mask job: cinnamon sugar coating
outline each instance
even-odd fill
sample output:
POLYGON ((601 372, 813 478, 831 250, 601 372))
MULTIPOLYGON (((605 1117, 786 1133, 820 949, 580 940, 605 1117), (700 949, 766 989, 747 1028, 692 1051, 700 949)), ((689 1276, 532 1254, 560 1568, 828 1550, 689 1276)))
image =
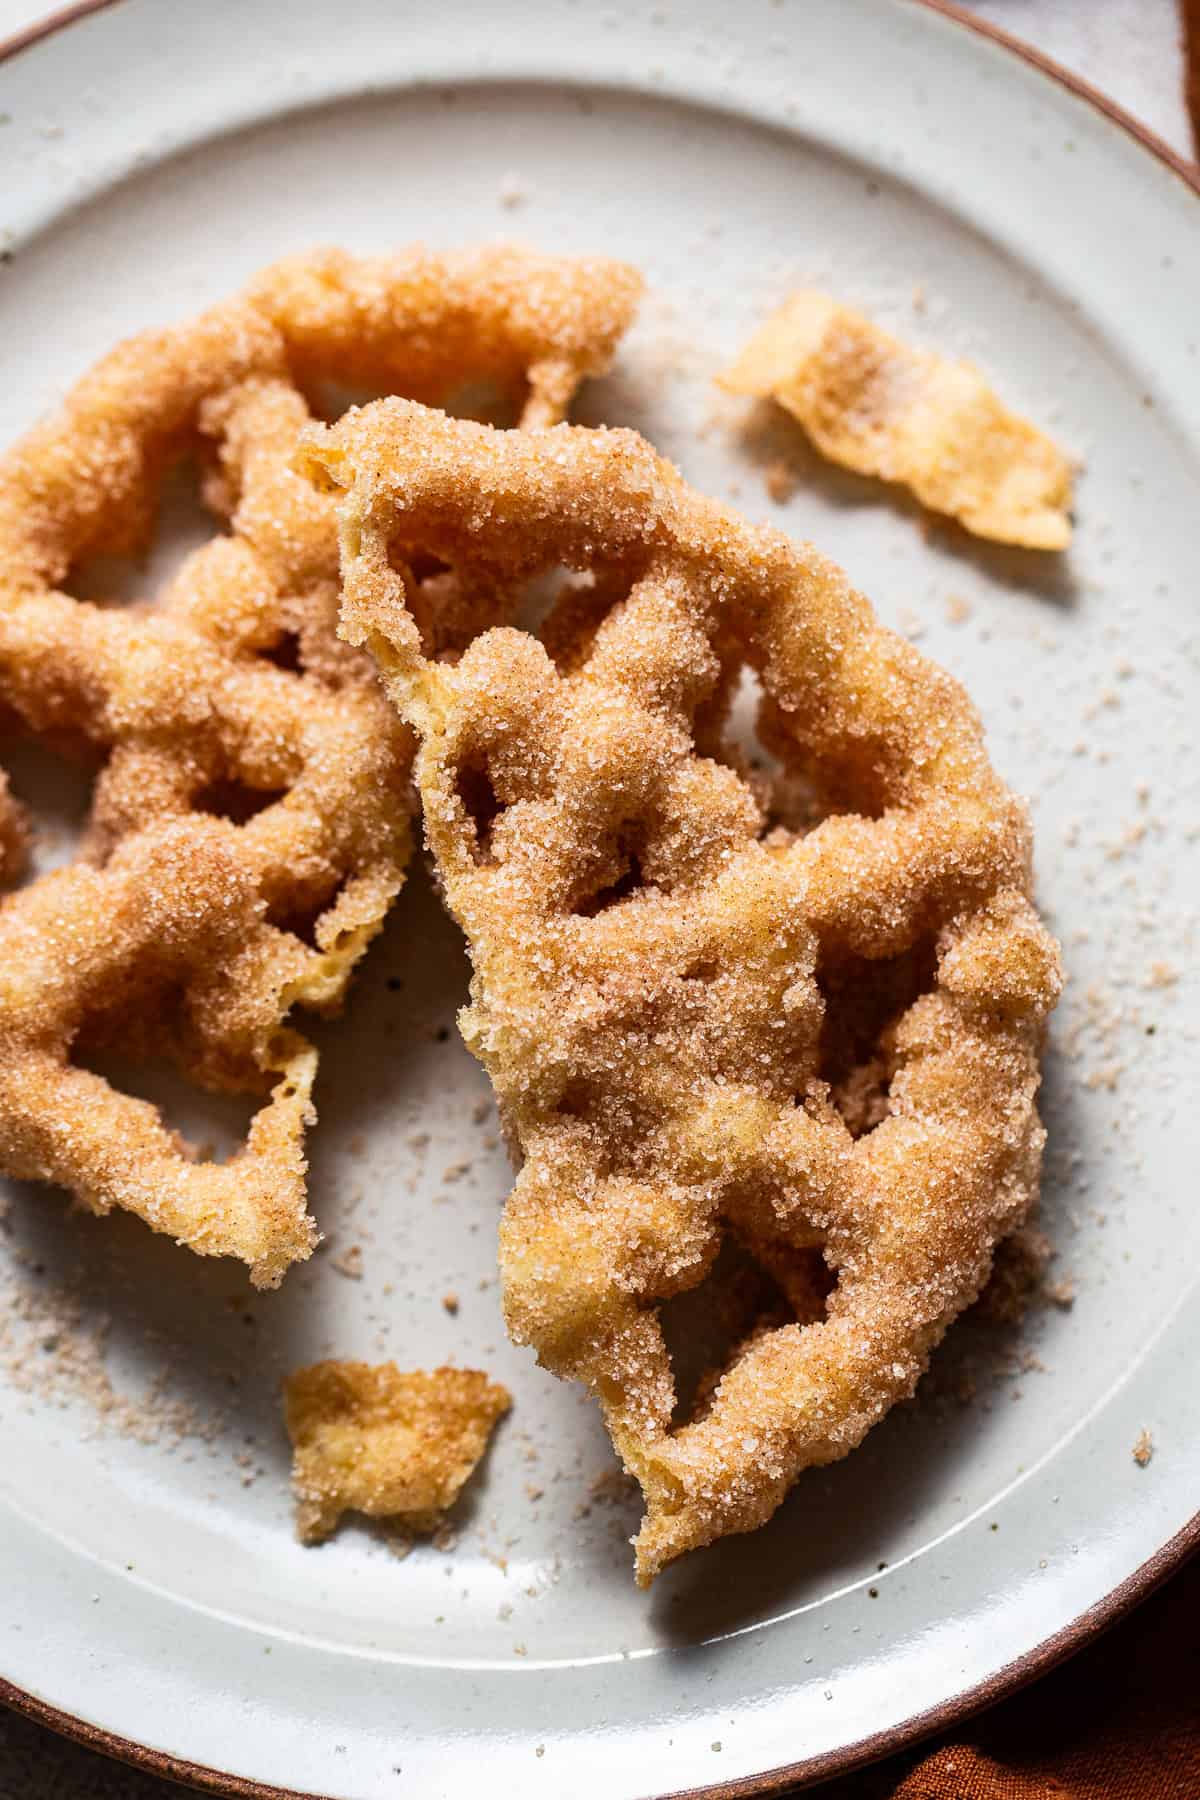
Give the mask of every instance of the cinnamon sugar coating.
POLYGON ((319 1543, 335 1530, 344 1512, 351 1510, 389 1521, 416 1535, 433 1532, 459 1495, 483 1455, 494 1426, 512 1405, 508 1391, 479 1371, 451 1367, 401 1372, 394 1363, 375 1365, 350 1361, 327 1361, 294 1371, 285 1382, 286 1422, 293 1446, 293 1484, 297 1505, 297 1534, 304 1543, 319 1543))
POLYGON ((429 842, 475 967, 463 1037, 488 1070, 521 1165, 500 1232, 509 1331, 557 1373, 587 1382, 646 1501, 636 1569, 643 1584, 682 1552, 766 1521, 803 1469, 841 1458, 919 1380, 933 1346, 985 1282, 996 1242, 1022 1222, 1036 1194, 1044 1133, 1035 1106, 1044 1023, 1060 989, 1058 951, 1030 904, 1030 835, 1025 810, 989 766, 976 713, 960 685, 887 630, 831 562, 697 494, 633 432, 574 428, 507 434, 387 400, 308 434, 299 462, 324 489, 342 489, 343 631, 375 654, 397 707, 421 739, 415 767, 429 842), (685 1407, 662 1328, 673 1298, 707 1281, 731 1240, 757 1265, 782 1304, 763 1308, 685 1407), (762 683, 761 738, 813 802, 812 829, 774 826, 724 723, 731 683, 744 667, 762 683), (433 555, 477 597, 481 627, 459 654, 439 653, 435 614, 414 575, 433 555), (560 584, 540 632, 515 626, 537 577, 560 584))
MULTIPOLYGON (((242 1258, 257 1285, 273 1286, 316 1239, 306 1208, 304 1138, 317 1052, 286 1020, 296 1005, 331 1010, 399 888, 410 851, 409 792, 413 739, 385 702, 369 659, 337 640, 338 550, 332 506, 290 469, 295 443, 326 383, 371 383, 449 402, 463 384, 487 380, 535 424, 558 417, 580 377, 605 365, 638 297, 638 277, 618 264, 540 258, 503 246, 470 255, 355 259, 335 250, 294 257, 260 274, 243 295, 187 324, 130 339, 77 383, 59 414, 29 433, 0 463, 0 711, 54 746, 103 758, 81 856, 0 900, 0 1164, 9 1174, 59 1183, 97 1213, 123 1206, 200 1253, 242 1258), (202 462, 214 536, 186 560, 154 608, 84 603, 62 587, 81 560, 137 550, 152 529, 163 472, 183 453, 202 462), (120 1092, 86 1065, 109 1052, 169 1059, 204 1087, 264 1095, 243 1148, 225 1165, 195 1162, 152 1105, 120 1092)), ((24 833, 6 786, 0 789, 0 874, 16 876, 24 833)))

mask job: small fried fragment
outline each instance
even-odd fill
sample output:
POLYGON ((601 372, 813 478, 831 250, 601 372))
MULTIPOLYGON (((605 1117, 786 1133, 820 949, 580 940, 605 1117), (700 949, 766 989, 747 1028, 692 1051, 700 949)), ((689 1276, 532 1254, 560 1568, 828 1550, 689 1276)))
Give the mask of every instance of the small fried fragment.
POLYGON ((1143 1428, 1139 1433, 1133 1445, 1132 1454, 1135 1463, 1141 1468, 1147 1467, 1153 1458, 1154 1446, 1152 1435, 1148 1429, 1143 1428))
POLYGON ((500 1230, 508 1330, 556 1373, 584 1381, 600 1399, 616 1448, 646 1496, 636 1564, 643 1585, 682 1552, 765 1522, 804 1468, 840 1459, 915 1385, 948 1324, 982 1289, 996 1243, 1022 1223, 1036 1194, 1044 1135, 1035 1106, 1044 1022, 1060 991, 1058 950, 1032 909, 1027 812, 989 766, 978 717, 960 685, 879 624, 867 602, 825 558, 698 495, 635 432, 573 428, 506 434, 388 400, 306 436, 299 464, 342 490, 343 630, 377 657, 397 706, 422 739, 415 766, 427 833, 450 908, 464 929, 475 970, 462 1035, 490 1073, 507 1133, 524 1157, 500 1230), (725 722, 731 690, 745 668, 762 683, 759 737, 815 802, 813 829, 775 827, 725 722), (716 1277, 708 1312, 728 1312, 735 1341, 724 1367, 701 1379, 688 1409, 664 1333, 664 1304, 716 1277), (434 555, 490 604, 458 659, 430 655, 415 570, 434 555), (539 636, 513 627, 529 581, 560 582, 539 636), (759 1265, 763 1280, 726 1282, 717 1264, 725 1243, 759 1265))
POLYGON ((718 383, 730 393, 773 399, 798 420, 822 456, 851 470, 907 486, 928 509, 957 518, 968 531, 999 542, 1046 550, 1065 549, 1071 540, 1072 470, 1067 458, 1050 439, 1004 407, 978 370, 966 363, 908 347, 861 315, 818 292, 799 291, 762 325, 718 383))
POLYGON ((294 1452, 293 1474, 298 1537, 307 1544, 319 1543, 335 1530, 343 1513, 351 1510, 394 1521, 413 1534, 433 1534, 483 1456, 492 1429, 512 1404, 508 1392, 479 1371, 449 1367, 426 1371, 401 1371, 394 1365, 330 1360, 295 1371, 285 1381, 286 1421, 294 1452))
MULTIPOLYGON (((294 1007, 333 1011, 401 885, 410 851, 411 735, 386 703, 369 659, 337 640, 338 558, 334 509, 290 468, 297 435, 332 382, 394 387, 448 404, 465 382, 500 388, 526 426, 559 418, 579 379, 605 365, 638 299, 639 277, 621 264, 542 258, 500 245, 474 254, 353 258, 334 250, 293 257, 259 274, 245 294, 186 324, 125 342, 76 384, 58 415, 33 430, 0 461, 0 712, 34 735, 101 754, 84 851, 75 862, 0 900, 0 1167, 12 1175, 60 1184, 98 1214, 122 1206, 200 1253, 242 1258, 258 1286, 276 1286, 289 1264, 312 1253, 304 1149, 317 1051, 286 1022, 294 1007), (63 586, 82 559, 139 550, 152 528, 163 473, 185 453, 200 461, 214 536, 187 558, 154 609, 83 602, 63 586), (264 1096, 243 1149, 226 1164, 198 1164, 149 1103, 119 1092, 88 1064, 112 1055, 168 1059, 202 1087, 264 1096)), ((20 815, 0 788, 0 873, 14 874, 21 841, 20 815)), ((471 607, 435 572, 441 629, 464 629, 471 607)))

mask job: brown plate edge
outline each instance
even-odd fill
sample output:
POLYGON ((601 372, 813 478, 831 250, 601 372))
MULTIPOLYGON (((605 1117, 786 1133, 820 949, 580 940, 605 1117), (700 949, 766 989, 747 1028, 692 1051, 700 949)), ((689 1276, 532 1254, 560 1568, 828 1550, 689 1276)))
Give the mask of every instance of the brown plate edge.
MULTIPOLYGON (((1186 1526, 1104 1598, 1030 1652, 971 1689, 892 1728, 844 1748, 757 1775, 658 1796, 660 1800, 755 1800, 852 1772, 913 1745, 1014 1694, 1082 1649, 1087 1643, 1126 1617, 1200 1548, 1199 1511, 1186 1526)), ((263 1783, 181 1759, 110 1732, 63 1711, 0 1676, 0 1703, 83 1747, 164 1779, 231 1800, 325 1800, 318 1794, 263 1783)), ((994 42, 1083 99, 1128 134, 1200 196, 1200 170, 1100 90, 1004 30, 974 16, 950 0, 904 0, 908 5, 921 5, 994 42)), ((0 43, 0 63, 90 16, 120 4, 122 0, 76 0, 0 43)))
POLYGON ((53 11, 43 18, 0 41, 0 62, 6 61, 21 51, 46 39, 70 25, 90 15, 117 4, 120 0, 75 0, 75 2, 53 11))
POLYGON ((1034 1649, 1010 1663, 979 1684, 894 1727, 840 1749, 757 1775, 658 1796, 656 1800, 756 1800, 854 1772, 887 1756, 913 1747, 923 1739, 951 1729, 973 1715, 1007 1698, 1063 1663, 1107 1630, 1120 1623, 1200 1549, 1200 1511, 1188 1524, 1110 1593, 1034 1649))
POLYGON ((1136 140, 1158 160, 1164 164, 1194 192, 1200 195, 1200 165, 1177 152, 1159 135, 1097 87, 1004 29, 974 15, 954 0, 903 0, 909 6, 919 5, 967 28, 1020 58, 1085 101, 1136 140))
MULTIPOLYGON (((61 1710, 0 1676, 0 1704, 92 1752, 103 1755, 146 1774, 229 1800, 330 1800, 310 1790, 287 1789, 214 1769, 166 1753, 110 1732, 61 1710)), ((89 9, 111 4, 115 0, 88 0, 89 9)))

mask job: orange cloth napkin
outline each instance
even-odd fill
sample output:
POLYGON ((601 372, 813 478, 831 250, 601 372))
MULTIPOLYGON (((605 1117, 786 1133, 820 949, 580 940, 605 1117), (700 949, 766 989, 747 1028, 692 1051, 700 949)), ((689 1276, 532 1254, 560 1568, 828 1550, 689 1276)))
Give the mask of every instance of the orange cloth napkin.
POLYGON ((1200 1800, 1200 1560, 1198 1556, 1127 1620, 1039 1682, 969 1723, 949 1742, 890 1762, 814 1792, 814 1800, 1200 1800))

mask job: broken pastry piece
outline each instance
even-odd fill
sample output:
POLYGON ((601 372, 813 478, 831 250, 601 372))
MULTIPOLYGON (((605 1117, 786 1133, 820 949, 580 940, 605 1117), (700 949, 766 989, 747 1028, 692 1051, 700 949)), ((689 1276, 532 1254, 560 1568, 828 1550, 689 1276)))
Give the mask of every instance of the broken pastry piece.
POLYGON ((1066 549, 1071 539, 1072 470, 1068 459, 1050 439, 1004 406, 972 364, 912 348, 824 294, 807 290, 796 293, 760 327, 719 384, 730 393, 773 399, 798 420, 818 451, 829 460, 859 473, 904 485, 930 510, 954 517, 971 533, 1003 543, 1044 550, 1066 549))
POLYGON ((393 1522, 415 1535, 431 1534, 457 1498, 482 1457, 494 1425, 510 1409, 510 1394, 480 1371, 442 1366, 432 1371, 400 1371, 393 1362, 377 1365, 334 1359, 294 1371, 285 1382, 286 1421, 294 1452, 293 1483, 297 1504, 297 1533, 303 1543, 317 1544, 332 1534, 346 1510, 393 1522))

